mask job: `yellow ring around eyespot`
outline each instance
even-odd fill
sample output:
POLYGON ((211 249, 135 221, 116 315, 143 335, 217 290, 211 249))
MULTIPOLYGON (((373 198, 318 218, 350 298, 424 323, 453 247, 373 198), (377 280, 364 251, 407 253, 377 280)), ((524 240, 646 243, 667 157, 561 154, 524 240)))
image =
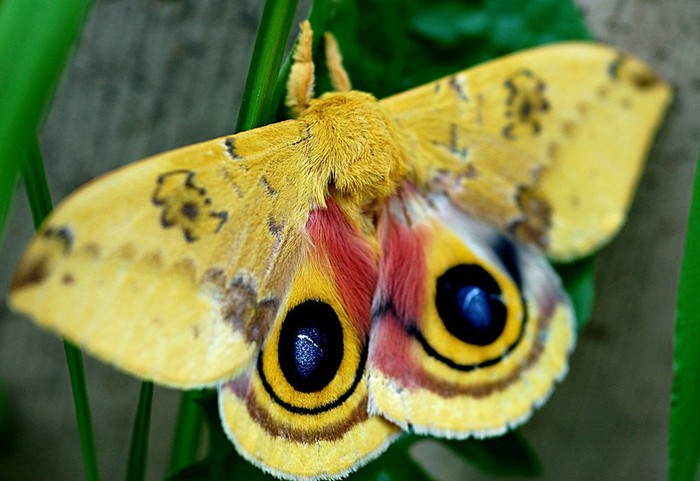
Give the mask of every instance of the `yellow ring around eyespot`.
POLYGON ((449 231, 445 229, 439 233, 440 244, 432 243, 426 250, 426 295, 422 318, 419 322, 418 327, 428 344, 441 355, 460 365, 477 365, 489 360, 499 358, 508 352, 521 336, 523 327, 524 313, 521 294, 518 288, 508 275, 494 266, 488 264, 464 245, 463 241, 449 231), (504 330, 496 341, 486 346, 468 344, 454 336, 447 330, 435 307, 436 285, 437 279, 449 269, 461 264, 473 264, 481 266, 494 278, 501 290, 501 296, 507 308, 507 318, 504 330))
POLYGON ((274 401, 263 384, 260 376, 255 376, 251 381, 251 386, 260 409, 278 426, 283 430, 290 429, 299 430, 310 433, 327 431, 330 425, 335 426, 351 420, 355 417, 358 410, 366 411, 366 402, 368 393, 366 381, 363 377, 350 393, 348 397, 339 403, 333 404, 331 408, 307 413, 294 412, 274 401))
POLYGON ((300 269, 293 283, 292 290, 284 307, 279 315, 282 321, 277 321, 264 346, 261 360, 262 364, 261 374, 276 397, 283 403, 304 409, 316 409, 334 402, 347 394, 357 382, 357 377, 362 375, 363 365, 363 353, 367 348, 365 338, 360 338, 339 297, 332 281, 327 273, 329 269, 319 264, 324 260, 311 257, 300 269), (321 390, 308 393, 296 390, 287 380, 280 366, 278 353, 279 339, 284 317, 294 307, 308 300, 315 300, 326 303, 332 307, 339 319, 343 333, 343 356, 337 372, 331 381, 321 390))
POLYGON ((538 331, 537 320, 537 306, 532 302, 527 306, 530 317, 524 328, 523 334, 515 347, 504 356, 499 358, 492 364, 468 371, 458 370, 429 355, 417 341, 412 347, 416 352, 416 356, 421 360, 424 370, 435 378, 457 386, 468 386, 487 381, 494 381, 508 377, 517 369, 531 353, 536 340, 538 331))

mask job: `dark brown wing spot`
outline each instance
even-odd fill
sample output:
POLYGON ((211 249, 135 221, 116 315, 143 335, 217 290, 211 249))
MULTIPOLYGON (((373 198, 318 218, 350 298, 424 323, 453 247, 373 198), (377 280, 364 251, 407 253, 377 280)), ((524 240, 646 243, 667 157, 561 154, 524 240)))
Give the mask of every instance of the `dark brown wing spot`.
POLYGON ((220 268, 208 268, 204 273, 200 281, 200 284, 211 284, 221 289, 225 289, 226 280, 226 276, 224 270, 220 268))
POLYGON ((59 241, 63 247, 63 254, 69 254, 72 248, 74 241, 74 237, 69 227, 67 226, 48 226, 41 235, 47 239, 51 239, 59 241))
POLYGON ((222 309, 222 316, 236 331, 243 332, 248 342, 255 343, 260 343, 267 332, 270 324, 276 315, 279 303, 276 298, 265 299, 258 301, 257 290, 253 280, 243 276, 237 276, 231 281, 225 294, 222 309))
POLYGON ((521 189, 518 195, 517 200, 519 206, 525 217, 514 224, 512 228, 513 233, 519 238, 528 243, 538 245, 545 248, 549 245, 548 233, 551 226, 552 208, 547 200, 538 196, 532 191, 528 189, 521 189))
POLYGON ((459 101, 470 101, 464 90, 463 85, 463 79, 455 75, 449 78, 448 85, 450 89, 454 91, 459 101))
POLYGON ((236 153, 234 137, 227 137, 224 142, 226 149, 226 151, 229 156, 230 157, 235 160, 239 160, 242 158, 236 153))
MULTIPOLYGON (((186 202, 182 204, 181 211, 182 215, 191 220, 196 219, 199 213, 199 207, 195 204, 190 202, 186 202)), ((205 199, 205 205, 207 202, 210 199, 205 199)))
POLYGON ((195 182, 195 172, 187 170, 176 170, 160 175, 157 179, 156 188, 152 196, 152 203, 156 206, 162 208, 160 219, 161 226, 166 229, 176 226, 180 227, 186 241, 190 243, 195 241, 204 236, 217 233, 228 219, 228 211, 218 211, 212 208, 213 200, 207 196, 207 189, 195 182))
POLYGON ((13 290, 20 289, 26 286, 40 283, 47 277, 48 273, 47 265, 48 261, 46 256, 42 256, 27 263, 22 263, 16 273, 11 283, 11 289, 13 290))
POLYGON ((278 191, 271 186, 269 182, 265 176, 260 177, 260 183, 263 187, 266 192, 269 196, 274 197, 278 195, 278 191))
POLYGON ((627 82, 631 84, 636 88, 640 90, 646 90, 651 88, 662 82, 660 78, 650 69, 642 65, 623 54, 619 54, 608 66, 608 73, 614 81, 618 81, 627 82))
POLYGON ((502 135, 509 140, 514 140, 523 136, 538 136, 542 130, 542 118, 550 109, 550 102, 545 94, 546 88, 546 82, 528 69, 523 69, 514 73, 505 80, 503 85, 508 91, 506 103, 505 117, 509 120, 502 129, 502 135))
POLYGON ((62 276, 62 280, 61 278, 62 283, 66 285, 70 285, 74 284, 75 280, 75 279, 71 273, 66 273, 62 276))
POLYGON ((453 123, 450 126, 450 138, 449 143, 446 143, 437 141, 433 141, 433 145, 444 149, 450 153, 450 155, 463 162, 467 161, 469 157, 469 148, 465 145, 460 145, 460 137, 457 124, 453 123))

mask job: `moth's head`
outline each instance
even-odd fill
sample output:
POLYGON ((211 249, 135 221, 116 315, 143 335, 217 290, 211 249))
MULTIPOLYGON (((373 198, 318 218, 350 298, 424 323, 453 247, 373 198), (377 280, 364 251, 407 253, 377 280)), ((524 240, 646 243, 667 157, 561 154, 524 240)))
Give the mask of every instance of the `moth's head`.
POLYGON ((307 109, 300 114, 299 120, 307 124, 311 168, 322 178, 327 179, 328 192, 338 197, 354 199, 362 205, 377 199, 387 198, 396 190, 399 180, 407 175, 407 152, 394 121, 371 94, 356 91, 327 93, 312 101, 307 109))

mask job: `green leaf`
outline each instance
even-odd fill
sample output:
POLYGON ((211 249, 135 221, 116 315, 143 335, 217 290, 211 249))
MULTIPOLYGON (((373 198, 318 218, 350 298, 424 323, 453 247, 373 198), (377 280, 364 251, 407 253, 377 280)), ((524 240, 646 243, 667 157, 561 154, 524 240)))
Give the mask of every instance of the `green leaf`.
POLYGON ((257 35, 236 127, 237 132, 251 129, 263 125, 271 120, 276 108, 273 104, 276 83, 279 77, 282 62, 297 5, 297 0, 267 0, 264 9, 257 35))
POLYGON ((674 372, 671 405, 669 443, 669 481, 695 481, 700 463, 700 296, 697 289, 700 284, 700 168, 696 172, 694 188, 688 224, 684 259, 682 265, 678 294, 674 341, 674 372))
POLYGON ((568 264, 558 264, 554 266, 561 278, 564 288, 568 294, 572 302, 576 318, 577 330, 581 332, 590 319, 594 305, 595 295, 595 256, 588 257, 568 264))

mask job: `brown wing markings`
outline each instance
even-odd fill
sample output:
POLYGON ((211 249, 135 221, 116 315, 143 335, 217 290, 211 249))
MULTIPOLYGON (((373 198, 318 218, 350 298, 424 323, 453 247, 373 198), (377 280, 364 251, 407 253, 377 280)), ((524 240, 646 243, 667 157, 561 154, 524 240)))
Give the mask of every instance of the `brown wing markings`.
POLYGON ((22 264, 15 274, 11 283, 11 290, 18 290, 29 285, 41 283, 48 276, 48 256, 42 255, 26 263, 22 263, 22 264))
POLYGON ((468 96, 465 91, 465 80, 463 75, 454 75, 449 77, 448 82, 448 87, 455 92, 458 100, 463 102, 467 102, 470 100, 468 96))
POLYGON ((619 53, 607 67, 608 73, 612 80, 630 83, 638 90, 648 90, 664 82, 662 80, 654 71, 646 67, 623 53, 619 53))
POLYGON ((68 255, 71 251, 74 243, 74 238, 73 234, 71 230, 68 226, 59 226, 55 227, 51 226, 48 226, 41 236, 47 239, 55 239, 59 241, 63 246, 63 253, 68 255))
POLYGON ((450 125, 450 136, 449 143, 446 143, 435 140, 432 141, 432 144, 449 152, 453 157, 466 164, 469 157, 469 150, 466 145, 460 146, 459 141, 458 126, 455 122, 450 125))
POLYGON ((548 201, 529 188, 521 187, 518 192, 516 198, 517 203, 522 213, 523 217, 515 222, 509 230, 520 239, 539 246, 546 249, 549 243, 548 233, 552 224, 552 207, 548 201))
POLYGON ((206 188, 200 186, 195 183, 196 172, 184 169, 178 169, 159 175, 156 181, 156 187, 151 200, 154 205, 163 209, 160 218, 161 226, 166 229, 177 225, 181 228, 185 239, 188 243, 192 243, 204 235, 218 233, 228 219, 228 212, 223 210, 217 211, 211 208, 212 200, 207 194, 206 188))
POLYGON ((268 196, 272 197, 276 197, 279 193, 276 189, 272 187, 268 179, 264 176, 262 176, 259 182, 265 191, 268 196))
POLYGON ((75 279, 73 275, 72 274, 68 272, 63 275, 61 279, 62 284, 67 285, 71 285, 75 283, 75 279))
POLYGON ((237 154, 235 146, 235 142, 234 137, 228 137, 224 140, 225 150, 229 157, 234 160, 240 160, 242 157, 237 154))
POLYGON ((502 134, 506 139, 515 140, 521 136, 536 136, 540 134, 542 129, 541 116, 550 110, 550 103, 545 94, 546 84, 543 79, 535 75, 530 69, 520 69, 511 75, 505 80, 503 85, 509 92, 506 102, 506 118, 511 120, 502 128, 502 134))
POLYGON ((41 234, 41 250, 29 260, 20 263, 11 284, 11 290, 23 288, 29 285, 41 283, 51 272, 51 265, 56 257, 62 256, 66 257, 71 255, 75 241, 75 237, 70 227, 66 225, 58 226, 54 226, 48 225, 41 234))
POLYGON ((209 285, 213 286, 218 289, 222 290, 225 288, 226 278, 225 271, 221 268, 217 267, 213 267, 205 270, 200 280, 200 285, 209 285))
POLYGON ((279 306, 279 301, 275 296, 258 300, 258 291, 254 277, 243 273, 238 273, 229 283, 224 294, 222 306, 222 318, 229 323, 235 331, 243 332, 248 343, 261 343, 268 330, 269 325, 275 317, 279 306))
MULTIPOLYGON (((273 417, 263 402, 258 399, 252 388, 245 395, 246 407, 251 418, 271 436, 291 439, 299 443, 313 443, 324 440, 334 441, 340 439, 354 426, 367 420, 369 416, 367 409, 368 396, 364 395, 352 409, 344 410, 344 415, 335 422, 316 429, 300 429, 299 427, 280 422, 273 417)), ((229 387, 233 392, 234 387, 229 387)))

